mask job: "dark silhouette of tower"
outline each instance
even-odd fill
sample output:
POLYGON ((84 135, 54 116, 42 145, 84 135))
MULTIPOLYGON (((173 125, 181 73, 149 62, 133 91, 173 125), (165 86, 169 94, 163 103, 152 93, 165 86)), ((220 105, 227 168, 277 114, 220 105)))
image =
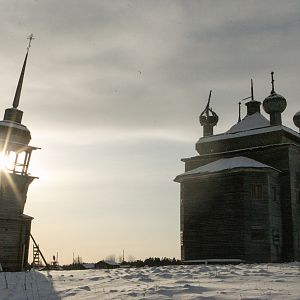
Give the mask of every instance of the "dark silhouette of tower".
POLYGON ((28 255, 32 217, 23 214, 26 201, 28 188, 30 184, 36 177, 31 176, 28 171, 32 151, 40 148, 29 146, 31 135, 27 127, 21 123, 22 121, 23 112, 18 109, 29 50, 33 35, 30 35, 26 54, 13 102, 13 107, 5 110, 4 119, 0 123, 0 263, 3 269, 9 271, 21 271, 27 268, 28 264, 28 255))

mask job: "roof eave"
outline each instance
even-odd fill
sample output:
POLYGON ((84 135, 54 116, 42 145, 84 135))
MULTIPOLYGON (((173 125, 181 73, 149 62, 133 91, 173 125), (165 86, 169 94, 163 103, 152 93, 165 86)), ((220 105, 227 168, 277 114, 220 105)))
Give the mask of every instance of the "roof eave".
POLYGON ((175 179, 172 181, 180 183, 184 181, 189 180, 196 179, 205 176, 213 175, 216 174, 229 173, 241 171, 249 171, 254 172, 252 171, 268 170, 272 170, 279 173, 282 173, 282 171, 272 167, 239 167, 235 168, 223 170, 212 172, 204 172, 193 174, 186 174, 184 173, 177 176, 176 175, 175 179))

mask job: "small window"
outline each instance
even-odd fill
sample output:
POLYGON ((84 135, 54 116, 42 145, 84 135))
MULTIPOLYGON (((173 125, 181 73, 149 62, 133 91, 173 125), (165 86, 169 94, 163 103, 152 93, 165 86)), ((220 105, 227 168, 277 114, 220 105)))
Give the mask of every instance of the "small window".
POLYGON ((264 228, 260 227, 252 227, 251 230, 251 240, 254 241, 264 241, 265 237, 265 232, 264 228))
POLYGON ((182 247, 183 245, 183 231, 180 231, 180 241, 182 247))
POLYGON ((252 184, 250 190, 250 195, 252 199, 262 199, 262 185, 260 184, 252 184))

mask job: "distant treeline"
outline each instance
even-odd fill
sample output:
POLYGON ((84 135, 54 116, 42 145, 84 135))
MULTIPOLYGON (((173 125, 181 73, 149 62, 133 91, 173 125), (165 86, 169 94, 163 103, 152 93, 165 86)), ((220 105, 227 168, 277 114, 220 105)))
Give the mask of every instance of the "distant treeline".
MULTIPOLYGON (((144 260, 139 260, 129 261, 131 262, 124 261, 120 263, 120 267, 142 267, 149 266, 149 267, 158 266, 180 265, 181 261, 174 258, 170 258, 162 257, 164 258, 154 257, 150 257, 144 260)), ((85 269, 84 265, 85 264, 76 262, 76 263, 60 266, 65 270, 78 270, 85 269)))
POLYGON ((124 261, 124 262, 121 263, 121 267, 123 265, 129 265, 135 267, 142 267, 147 266, 151 267, 156 266, 161 266, 176 265, 180 265, 181 263, 181 261, 174 258, 173 259, 164 257, 163 258, 155 257, 151 257, 144 260, 137 260, 129 262, 124 261))

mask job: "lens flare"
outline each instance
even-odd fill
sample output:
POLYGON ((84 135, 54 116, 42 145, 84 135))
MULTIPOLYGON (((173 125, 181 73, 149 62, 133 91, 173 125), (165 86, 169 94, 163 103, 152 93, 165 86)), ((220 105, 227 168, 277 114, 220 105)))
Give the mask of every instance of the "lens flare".
POLYGON ((1 152, 0 155, 0 171, 11 170, 14 168, 14 164, 16 156, 16 153, 11 151, 12 152, 7 153, 1 152))
POLYGON ((2 171, 6 169, 7 163, 7 157, 2 151, 0 154, 0 170, 2 171))

